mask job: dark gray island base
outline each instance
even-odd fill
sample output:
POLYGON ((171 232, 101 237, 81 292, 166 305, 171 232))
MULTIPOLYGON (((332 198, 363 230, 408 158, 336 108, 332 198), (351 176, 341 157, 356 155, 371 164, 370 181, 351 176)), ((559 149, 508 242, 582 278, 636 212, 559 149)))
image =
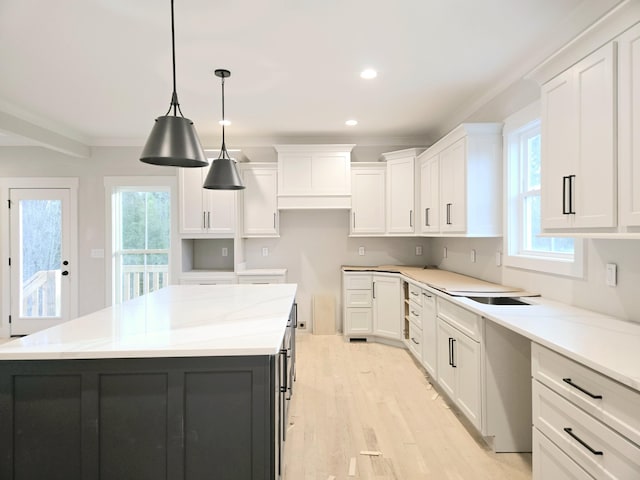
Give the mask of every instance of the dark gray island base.
POLYGON ((282 445, 286 428, 286 410, 292 391, 295 339, 295 318, 294 308, 278 355, 50 360, 0 360, 0 480, 194 480, 198 479, 235 480, 276 479, 280 477, 282 445))

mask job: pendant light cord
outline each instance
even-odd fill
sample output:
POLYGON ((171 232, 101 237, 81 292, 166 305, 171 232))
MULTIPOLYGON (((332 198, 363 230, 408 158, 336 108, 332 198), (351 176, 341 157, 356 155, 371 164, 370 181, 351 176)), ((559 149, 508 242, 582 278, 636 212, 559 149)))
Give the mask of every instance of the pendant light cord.
POLYGON ((174 0, 171 0, 171 26, 172 48, 172 63, 173 85, 173 90, 171 102, 169 109, 165 115, 168 115, 173 107, 175 117, 178 111, 183 118, 184 116, 181 111, 178 100, 176 89, 176 67, 175 44, 175 38, 174 15, 174 0))
POLYGON ((225 77, 223 76, 221 77, 222 91, 222 144, 221 151, 219 155, 218 159, 225 158, 230 159, 229 155, 226 149, 225 140, 225 114, 224 91, 225 77))

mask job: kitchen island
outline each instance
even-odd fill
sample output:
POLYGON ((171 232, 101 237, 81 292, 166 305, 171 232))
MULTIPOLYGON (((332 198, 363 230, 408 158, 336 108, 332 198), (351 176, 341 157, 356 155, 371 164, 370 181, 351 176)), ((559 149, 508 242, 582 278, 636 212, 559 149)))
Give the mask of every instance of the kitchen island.
POLYGON ((286 407, 292 391, 295 332, 295 284, 270 285, 234 285, 172 286, 0 346, 0 479, 150 479, 278 479, 283 438, 285 433, 286 407))

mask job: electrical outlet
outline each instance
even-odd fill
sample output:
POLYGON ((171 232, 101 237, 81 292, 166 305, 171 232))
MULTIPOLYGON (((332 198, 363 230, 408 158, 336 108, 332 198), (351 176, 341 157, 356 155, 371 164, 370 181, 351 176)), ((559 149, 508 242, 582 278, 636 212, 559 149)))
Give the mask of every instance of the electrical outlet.
POLYGON ((269 255, 269 251, 268 247, 262 247, 262 255, 263 257, 267 257, 269 255))
POLYGON ((472 263, 476 263, 476 250, 474 249, 473 248, 470 252, 470 260, 472 263))
POLYGON ((443 250, 443 258, 447 258, 448 252, 448 251, 447 247, 444 247, 443 250))
POLYGON ((415 247, 415 255, 419 256, 423 254, 423 249, 421 245, 419 245, 415 247))
POLYGON ((617 285, 617 265, 612 263, 608 263, 610 264, 606 264, 606 276, 605 281, 606 285, 612 287, 616 287, 617 285))
POLYGON ((495 255, 495 262, 497 267, 501 266, 502 262, 502 253, 499 251, 497 251, 495 255))
POLYGON ((222 255, 223 257, 227 257, 228 255, 228 248, 226 247, 222 247, 222 255))
POLYGON ((358 250, 358 255, 363 256, 365 255, 365 248, 364 246, 360 246, 358 250))

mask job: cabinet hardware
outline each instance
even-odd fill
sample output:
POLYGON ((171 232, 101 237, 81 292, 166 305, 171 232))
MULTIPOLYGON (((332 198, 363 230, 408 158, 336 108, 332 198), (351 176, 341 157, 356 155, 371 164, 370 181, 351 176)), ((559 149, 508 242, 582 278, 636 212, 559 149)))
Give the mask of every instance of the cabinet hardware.
POLYGON ((446 223, 447 225, 451 225, 452 224, 451 219, 451 209, 452 203, 447 203, 446 206, 446 223))
POLYGON ((592 393, 580 386, 572 382, 571 378, 563 378, 562 381, 568 384, 572 387, 576 389, 594 399, 603 399, 602 395, 596 395, 592 393))
POLYGON ((452 344, 453 338, 449 337, 448 339, 449 345, 449 365, 452 366, 453 366, 452 352, 452 344))
POLYGON ((411 295, 415 296, 419 296, 418 295, 417 293, 412 291, 411 293, 410 291, 411 295))
POLYGON ((454 368, 458 368, 457 367, 455 360, 455 347, 454 342, 457 340, 454 338, 452 338, 451 345, 451 354, 452 362, 451 366, 454 368))
POLYGON ((429 227, 430 225, 429 218, 429 214, 430 208, 428 207, 429 208, 425 208, 425 226, 429 227))
POLYGON ((415 316, 419 316, 419 314, 412 310, 411 309, 411 314, 413 314, 415 316))
POLYGON ((568 176, 569 180, 569 214, 573 214, 577 213, 573 210, 574 206, 573 203, 573 199, 574 195, 573 190, 574 185, 576 176, 574 175, 570 175, 568 176))
POLYGON ((376 298, 375 293, 375 286, 376 282, 374 281, 372 284, 372 297, 375 299, 376 298))
POLYGON ((207 228, 211 228, 210 216, 210 212, 207 212, 207 228))
POLYGON ((353 227, 355 230, 356 226, 356 213, 354 210, 353 215, 353 227))
POLYGON ((61 274, 62 276, 66 276, 69 275, 69 272, 65 270, 66 271, 62 271, 61 274))
POLYGON ((566 427, 563 430, 570 436, 574 439, 584 447, 589 450, 592 454, 597 455, 603 455, 604 451, 599 451, 594 449, 583 440, 580 438, 574 433, 573 434, 572 428, 566 427))
POLYGON ((567 206, 569 202, 567 202, 567 181, 569 180, 569 176, 563 176, 562 179, 562 213, 565 214, 569 214, 570 210, 567 206))
POLYGON ((410 210, 410 222, 409 226, 412 227, 413 227, 413 210, 410 210))
POLYGON ((433 298, 431 297, 433 296, 428 294, 424 292, 421 294, 428 298, 433 298))
POLYGON ((202 222, 203 229, 206 229, 206 212, 203 211, 203 224, 202 222))
POLYGON ((411 337, 411 339, 413 342, 414 343, 417 345, 419 345, 419 342, 415 340, 417 339, 413 338, 415 337, 411 337))

